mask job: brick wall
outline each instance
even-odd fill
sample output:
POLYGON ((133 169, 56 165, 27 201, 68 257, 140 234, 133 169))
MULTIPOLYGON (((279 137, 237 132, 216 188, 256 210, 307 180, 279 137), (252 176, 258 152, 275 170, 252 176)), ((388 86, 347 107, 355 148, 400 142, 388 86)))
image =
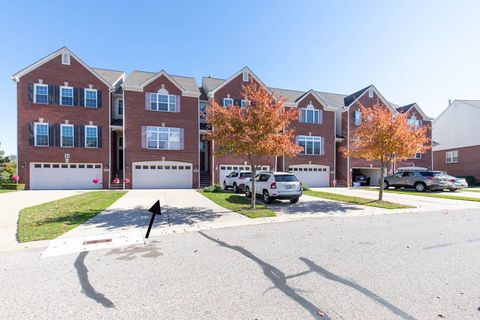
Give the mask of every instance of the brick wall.
POLYGON ((455 176, 474 176, 477 182, 480 182, 480 146, 470 146, 472 147, 467 147, 435 151, 433 152, 434 164, 434 170, 446 171, 449 174, 455 176), (445 155, 447 151, 454 151, 458 151, 458 163, 445 163, 445 155))

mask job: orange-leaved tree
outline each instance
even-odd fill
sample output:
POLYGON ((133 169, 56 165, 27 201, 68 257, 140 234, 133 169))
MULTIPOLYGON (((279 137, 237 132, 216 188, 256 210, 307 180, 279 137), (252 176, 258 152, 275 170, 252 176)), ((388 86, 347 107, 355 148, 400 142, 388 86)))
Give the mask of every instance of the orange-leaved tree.
POLYGON ((293 132, 290 126, 290 122, 299 115, 297 110, 285 110, 284 101, 281 97, 277 99, 274 94, 269 92, 262 86, 251 79, 249 83, 242 87, 242 97, 247 102, 244 107, 233 105, 225 107, 212 100, 206 111, 206 120, 212 129, 206 134, 206 138, 215 142, 217 155, 233 154, 237 156, 242 155, 247 158, 252 171, 251 207, 255 209, 256 193, 256 187, 255 178, 257 167, 261 165, 264 158, 270 156, 294 156, 304 149, 294 143, 293 132))
POLYGON ((362 122, 360 126, 356 128, 350 141, 350 146, 345 147, 341 150, 344 155, 357 158, 363 158, 369 161, 379 161, 381 173, 380 178, 379 200, 383 199, 384 179, 384 174, 386 169, 391 165, 393 161, 401 161, 411 157, 417 153, 423 153, 430 149, 430 139, 427 134, 428 127, 424 126, 417 128, 407 123, 407 115, 403 113, 393 113, 383 105, 377 103, 371 108, 367 108, 361 104, 360 109, 362 117, 362 122))

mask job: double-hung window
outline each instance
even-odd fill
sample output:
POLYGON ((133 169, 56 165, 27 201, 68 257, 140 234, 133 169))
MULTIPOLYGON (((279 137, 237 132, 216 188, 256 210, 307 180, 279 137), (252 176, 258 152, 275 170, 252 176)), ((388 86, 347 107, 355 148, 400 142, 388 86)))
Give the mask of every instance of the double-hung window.
POLYGON ((241 105, 241 108, 245 108, 247 104, 247 100, 243 99, 241 101, 240 107, 241 105))
POLYGON ((34 84, 34 103, 41 104, 48 104, 48 85, 44 84, 34 84))
POLYGON ((92 126, 88 125, 90 126, 85 126, 85 147, 88 148, 97 148, 98 146, 98 130, 97 126, 92 126))
POLYGON ((175 95, 163 94, 151 93, 150 96, 150 110, 155 111, 172 112, 176 112, 177 97, 175 95))
POLYGON ((223 101, 223 106, 226 107, 230 105, 231 106, 235 105, 234 104, 234 99, 230 98, 224 98, 223 101))
POLYGON ((85 107, 96 108, 98 107, 97 94, 97 90, 95 89, 85 89, 85 107))
POLYGON ((180 137, 181 133, 179 128, 158 127, 148 126, 146 130, 147 146, 148 149, 169 150, 181 150, 181 141, 180 137))
POLYGON ((66 106, 73 106, 73 87, 63 86, 61 86, 60 89, 60 104, 66 106))
POLYGON ((320 110, 312 108, 302 108, 301 111, 301 121, 302 123, 315 124, 320 124, 321 122, 320 110))
POLYGON ((71 124, 62 124, 60 125, 61 131, 61 147, 74 147, 74 126, 71 124))
POLYGON ((417 152, 417 153, 410 158, 411 159, 422 159, 422 153, 417 152))
POLYGON ((446 152, 445 163, 457 163, 458 161, 458 151, 448 151, 446 152))
POLYGON ((323 151, 322 144, 322 137, 310 136, 299 136, 298 138, 298 142, 299 146, 301 146, 305 149, 300 153, 303 155, 321 155, 323 154, 322 149, 323 151))
POLYGON ((119 116, 123 116, 123 110, 124 108, 123 103, 123 99, 119 99, 118 102, 118 114, 119 116))
POLYGON ((34 145, 37 146, 49 146, 49 125, 46 123, 35 123, 34 130, 34 145))
POLYGON ((362 113, 359 111, 355 111, 354 114, 354 122, 355 126, 360 126, 362 122, 362 113))

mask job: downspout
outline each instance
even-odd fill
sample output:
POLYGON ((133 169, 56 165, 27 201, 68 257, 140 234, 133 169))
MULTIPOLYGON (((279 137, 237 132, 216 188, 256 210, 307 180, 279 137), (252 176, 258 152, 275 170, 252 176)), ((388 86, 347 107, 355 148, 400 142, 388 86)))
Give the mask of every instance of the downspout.
POLYGON ((334 124, 333 141, 334 141, 333 146, 334 150, 333 151, 334 162, 333 163, 333 180, 336 180, 336 143, 336 118, 337 110, 335 110, 334 113, 334 124))
MULTIPOLYGON (((350 147, 350 117, 349 106, 347 109, 347 153, 349 153, 350 147)), ((347 158, 347 187, 351 186, 350 185, 350 155, 348 155, 347 158)))
POLYGON ((111 162, 111 147, 112 149, 111 141, 111 137, 112 131, 111 127, 112 119, 111 114, 112 116, 112 102, 113 88, 109 88, 109 116, 108 123, 109 139, 108 143, 109 149, 108 147, 109 152, 108 159, 109 157, 108 164, 109 168, 108 175, 108 189, 112 188, 111 187, 111 173, 112 169, 111 162))
POLYGON ((197 151, 198 175, 198 188, 201 188, 201 184, 200 180, 201 174, 200 175, 201 171, 200 165, 201 167, 200 154, 200 143, 201 139, 200 126, 200 100, 198 96, 197 100, 198 104, 197 108, 198 112, 197 120, 198 138, 197 148, 198 152, 197 151))
MULTIPOLYGON (((122 147, 123 159, 122 172, 123 170, 122 189, 125 190, 126 166, 126 156, 125 158, 126 152, 125 153, 126 147, 126 141, 127 141, 125 137, 126 130, 125 130, 126 110, 125 90, 122 90, 123 107, 122 126, 122 139, 123 143, 122 147)), ((130 180, 133 187, 133 177, 130 177, 130 180)))

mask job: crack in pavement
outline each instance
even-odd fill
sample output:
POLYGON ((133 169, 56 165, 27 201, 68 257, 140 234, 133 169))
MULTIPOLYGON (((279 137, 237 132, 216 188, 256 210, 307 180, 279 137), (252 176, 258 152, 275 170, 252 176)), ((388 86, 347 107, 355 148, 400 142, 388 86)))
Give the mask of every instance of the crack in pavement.
POLYGON ((281 291, 290 298, 296 302, 307 311, 315 318, 328 319, 332 319, 327 314, 312 303, 300 295, 292 288, 287 283, 287 278, 283 272, 262 260, 249 251, 242 247, 238 246, 233 246, 223 241, 210 237, 202 231, 198 233, 207 239, 216 243, 223 247, 236 251, 255 262, 261 267, 265 276, 273 283, 274 287, 281 291))
POLYGON ((85 265, 85 258, 89 252, 81 252, 75 261, 74 265, 77 271, 79 282, 82 288, 82 292, 89 298, 101 304, 107 308, 116 308, 113 302, 107 298, 106 298, 104 294, 97 292, 91 284, 89 280, 88 273, 88 269, 85 265))

